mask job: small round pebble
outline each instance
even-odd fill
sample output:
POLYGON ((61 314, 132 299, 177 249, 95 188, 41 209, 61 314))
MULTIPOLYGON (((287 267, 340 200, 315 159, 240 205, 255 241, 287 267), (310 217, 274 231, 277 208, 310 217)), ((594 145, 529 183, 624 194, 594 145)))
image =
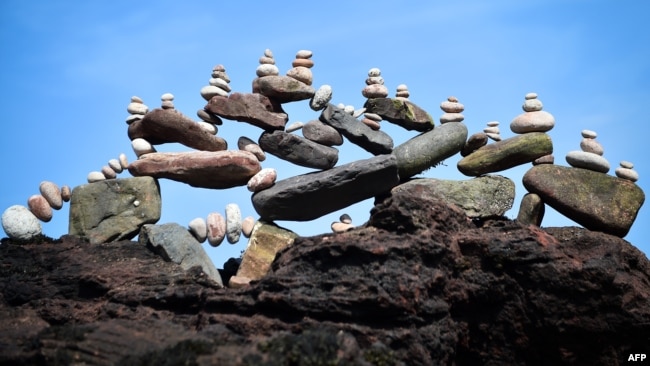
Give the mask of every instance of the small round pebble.
POLYGON ((296 54, 296 58, 304 59, 308 59, 312 57, 313 53, 312 51, 308 50, 299 50, 296 54))
POLYGON ((350 230, 354 228, 354 226, 353 225, 341 222, 333 222, 331 225, 331 230, 335 233, 342 233, 350 230))
POLYGON ((39 190, 41 194, 47 201, 51 208, 58 210, 58 209, 62 208, 63 204, 63 199, 61 195, 61 189, 54 183, 50 181, 42 181, 39 186, 39 190))
POLYGON ((133 140, 132 140, 131 144, 135 154, 139 157, 145 154, 156 152, 156 149, 149 142, 142 138, 137 138, 133 140))
POLYGON ((126 154, 122 153, 121 153, 118 158, 119 161, 121 166, 123 169, 127 169, 129 165, 128 160, 126 154))
POLYGON ((206 241, 207 235, 207 225, 204 219, 199 217, 191 220, 188 226, 190 232, 200 244, 206 241))
POLYGON ((41 224, 37 218, 27 207, 20 205, 15 205, 6 209, 2 215, 1 220, 3 229, 9 238, 23 240, 29 240, 37 236, 42 234, 42 228, 41 224))
POLYGON ((208 132, 213 135, 215 135, 218 133, 218 129, 215 124, 203 121, 199 121, 197 122, 202 129, 208 132))
POLYGON ((40 220, 44 222, 48 222, 52 219, 53 213, 52 209, 48 202, 42 195, 38 194, 39 195, 33 195, 29 197, 27 202, 29 210, 40 220))
POLYGON ((594 131, 585 129, 581 131, 581 134, 583 138, 594 139, 597 137, 597 133, 594 131))
POLYGON ((88 183, 92 183, 106 180, 106 178, 103 173, 96 171, 92 171, 87 175, 87 179, 88 183))
POLYGON ((624 168, 631 169, 634 167, 633 163, 632 163, 628 161, 621 161, 620 164, 620 166, 624 168))
POLYGON ((351 217, 347 214, 346 215, 345 213, 341 215, 339 219, 340 219, 340 221, 346 224, 351 224, 352 222, 352 221, 351 217))

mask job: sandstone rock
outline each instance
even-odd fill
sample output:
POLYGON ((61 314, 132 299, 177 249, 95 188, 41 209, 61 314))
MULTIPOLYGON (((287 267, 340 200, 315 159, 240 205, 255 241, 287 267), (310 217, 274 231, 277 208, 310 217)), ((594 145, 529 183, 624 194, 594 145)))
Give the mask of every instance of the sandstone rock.
POLYGON ((542 222, 544 216, 545 210, 545 206, 540 196, 534 193, 526 193, 523 197, 521 202, 520 207, 516 221, 524 225, 531 225, 540 226, 542 222))
POLYGON ((431 178, 415 179, 397 186, 391 190, 391 194, 402 191, 407 191, 412 189, 416 186, 422 186, 425 191, 432 195, 436 195, 442 198, 447 202, 455 205, 462 209, 469 218, 488 218, 496 216, 501 216, 512 207, 515 195, 515 186, 513 181, 505 177, 494 175, 489 175, 462 181, 452 180, 446 180, 431 178))
POLYGON ((229 243, 234 244, 238 242, 240 238, 242 229, 241 222, 242 221, 240 208, 237 204, 231 203, 226 206, 225 210, 226 216, 226 238, 229 243))
POLYGON ((296 135, 282 131, 277 130, 270 133, 265 131, 260 137, 258 143, 263 150, 279 158, 293 163, 297 165, 317 169, 329 169, 336 165, 338 158, 338 150, 332 147, 322 145, 296 135))
POLYGON ((188 226, 190 232, 193 236, 199 243, 203 243, 207 238, 208 229, 207 224, 205 219, 199 217, 191 220, 188 226))
POLYGON ((127 240, 136 236, 143 225, 155 223, 160 219, 161 211, 161 198, 158 182, 149 176, 108 180, 78 186, 73 189, 70 203, 69 234, 79 236, 87 239, 93 244, 105 243, 120 240, 127 240))
POLYGON ((292 245, 295 239, 298 235, 291 231, 278 226, 274 224, 263 221, 258 221, 254 227, 236 276, 243 277, 253 280, 259 280, 268 273, 275 258, 277 253, 288 246, 292 245))
POLYGON ((205 107, 208 112, 212 113, 224 118, 248 123, 261 128, 267 131, 278 130, 283 130, 288 119, 287 115, 283 110, 279 103, 263 95, 255 93, 251 94, 233 93, 226 97, 216 96, 211 99, 205 107))
POLYGON ((393 153, 397 158, 399 169, 399 176, 403 180, 420 173, 432 167, 441 162, 445 159, 454 155, 460 151, 464 145, 467 138, 467 127, 462 123, 448 123, 412 138, 398 146, 394 149, 393 153))
POLYGON ((303 126, 302 131, 303 136, 307 139, 322 145, 329 146, 339 146, 343 144, 343 138, 341 134, 334 128, 324 123, 319 120, 312 120, 303 126))
POLYGON ((217 270, 203 248, 189 232, 183 227, 174 223, 167 223, 169 224, 157 225, 147 224, 142 227, 138 240, 141 245, 145 245, 164 259, 176 263, 186 271, 195 266, 199 266, 207 277, 216 283, 219 287, 223 287, 221 278, 217 270))
POLYGON ((185 183, 195 187, 220 189, 246 185, 249 179, 262 169, 256 156, 246 151, 228 150, 215 152, 205 151, 196 151, 171 153, 155 153, 147 154, 130 164, 128 170, 134 176, 150 176, 156 178, 165 178, 185 183))
POLYGON ((29 197, 27 202, 29 210, 40 220, 44 222, 49 222, 52 218, 53 214, 52 209, 45 198, 42 195, 38 194, 29 197))
POLYGON ((360 160, 324 171, 296 176, 276 182, 274 186, 256 193, 252 197, 253 206, 263 220, 283 220, 308 221, 343 208, 355 203, 387 192, 399 182, 396 157, 392 155, 380 155, 369 159, 360 160))
POLYGON ((13 205, 6 209, 1 216, 3 229, 9 238, 21 240, 29 240, 42 234, 42 226, 38 219, 27 207, 20 205, 13 205))
POLYGON ((47 201, 51 208, 58 210, 58 209, 62 208, 63 204, 63 198, 61 194, 61 189, 54 183, 50 181, 42 181, 39 186, 39 190, 41 194, 47 201))
POLYGON ((268 76, 260 78, 254 80, 253 93, 259 93, 272 99, 280 103, 284 103, 309 99, 315 95, 315 89, 309 85, 288 76, 268 76))
POLYGON ((259 145, 252 140, 242 135, 238 140, 238 147, 240 150, 247 151, 254 154, 260 162, 264 161, 266 159, 266 155, 259 145))
POLYGON ((323 110, 319 119, 323 122, 333 127, 349 140, 369 152, 375 155, 383 154, 387 154, 391 152, 393 148, 393 140, 389 135, 381 131, 375 131, 352 116, 346 113, 342 109, 330 104, 323 110))
POLYGON ((206 222, 207 226, 207 239, 210 245, 214 247, 218 247, 223 241, 226 235, 226 223, 225 219, 221 213, 213 212, 208 214, 206 222))
POLYGON ((144 118, 129 125, 128 131, 128 135, 131 140, 138 138, 142 138, 155 145, 161 143, 174 142, 179 143, 194 149, 208 151, 221 151, 227 149, 227 142, 222 138, 214 135, 204 129, 197 123, 173 109, 156 109, 146 114, 144 118))
POLYGON ((248 181, 247 186, 248 190, 252 192, 257 192, 268 188, 272 186, 275 182, 277 178, 277 173, 275 169, 271 168, 264 168, 257 173, 248 181))
POLYGON ((383 119, 398 125, 408 130, 415 130, 421 132, 430 130, 434 128, 434 120, 428 113, 413 103, 403 99, 379 98, 373 98, 367 100, 364 106, 367 112, 378 114, 383 119))
POLYGON ((538 194, 544 202, 565 216, 590 230, 603 232, 621 237, 625 236, 634 222, 638 212, 645 200, 645 196, 642 190, 632 182, 589 170, 545 164, 532 167, 523 177, 523 184, 529 192, 538 194))
POLYGON ((488 140, 488 136, 484 132, 480 132, 474 134, 470 136, 460 152, 461 156, 464 157, 470 154, 479 148, 487 144, 488 140))
POLYGON ((468 176, 478 176, 484 174, 502 171, 522 164, 529 163, 542 156, 553 153, 553 147, 551 139, 549 135, 541 132, 533 132, 520 135, 494 143, 485 145, 459 161, 457 165, 460 172, 468 176))

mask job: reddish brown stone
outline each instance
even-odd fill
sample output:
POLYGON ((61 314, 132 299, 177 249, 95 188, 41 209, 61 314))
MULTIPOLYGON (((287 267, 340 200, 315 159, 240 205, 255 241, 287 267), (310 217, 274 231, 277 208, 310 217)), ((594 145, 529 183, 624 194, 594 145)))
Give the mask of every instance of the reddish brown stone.
POLYGON ((308 85, 291 77, 285 76, 265 76, 267 77, 257 78, 253 84, 253 91, 259 93, 275 100, 281 103, 284 103, 309 99, 313 97, 315 93, 315 89, 308 85))
POLYGON ((205 151, 219 151, 227 149, 227 142, 222 138, 214 135, 204 129, 197 123, 173 109, 166 110, 160 109, 155 109, 145 115, 142 120, 136 121, 129 125, 128 130, 128 135, 131 140, 138 138, 142 138, 154 145, 172 142, 180 143, 188 147, 205 151))
POLYGON ((213 97, 205 107, 207 111, 227 119, 250 123, 267 131, 278 130, 283 130, 288 119, 288 115, 283 110, 280 104, 263 95, 255 93, 232 93, 228 97, 218 96, 213 97))
POLYGON ((170 153, 153 153, 144 155, 139 159, 131 163, 128 168, 129 172, 134 176, 150 176, 156 178, 166 178, 185 183, 195 187, 220 189, 246 185, 249 179, 262 169, 259 162, 253 153, 235 150, 211 152, 203 151, 170 153))

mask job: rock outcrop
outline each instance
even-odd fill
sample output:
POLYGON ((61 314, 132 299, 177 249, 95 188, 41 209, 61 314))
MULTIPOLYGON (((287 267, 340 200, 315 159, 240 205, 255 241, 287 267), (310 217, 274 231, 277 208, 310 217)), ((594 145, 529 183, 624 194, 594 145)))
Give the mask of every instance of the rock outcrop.
POLYGON ((462 210, 428 194, 421 186, 391 195, 374 208, 368 225, 341 233, 299 238, 275 257, 269 274, 239 290, 218 287, 197 266, 187 270, 154 254, 143 245, 127 241, 89 245, 69 235, 56 242, 22 244, 4 239, 0 252, 0 364, 217 364, 221 365, 284 364, 413 365, 451 364, 460 365, 495 364, 521 365, 574 364, 605 365, 622 364, 630 353, 644 353, 650 343, 650 263, 646 257, 629 243, 614 236, 573 227, 540 229, 504 219, 469 221, 462 210))

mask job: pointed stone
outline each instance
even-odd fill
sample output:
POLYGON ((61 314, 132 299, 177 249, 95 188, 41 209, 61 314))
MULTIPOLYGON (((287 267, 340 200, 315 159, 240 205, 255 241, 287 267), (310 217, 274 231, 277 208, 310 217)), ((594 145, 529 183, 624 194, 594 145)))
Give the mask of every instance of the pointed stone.
POLYGON ((427 131, 434 128, 434 120, 426 111, 409 101, 396 98, 373 98, 367 100, 364 106, 367 112, 378 114, 383 119, 398 125, 408 130, 415 130, 421 132, 427 131))

